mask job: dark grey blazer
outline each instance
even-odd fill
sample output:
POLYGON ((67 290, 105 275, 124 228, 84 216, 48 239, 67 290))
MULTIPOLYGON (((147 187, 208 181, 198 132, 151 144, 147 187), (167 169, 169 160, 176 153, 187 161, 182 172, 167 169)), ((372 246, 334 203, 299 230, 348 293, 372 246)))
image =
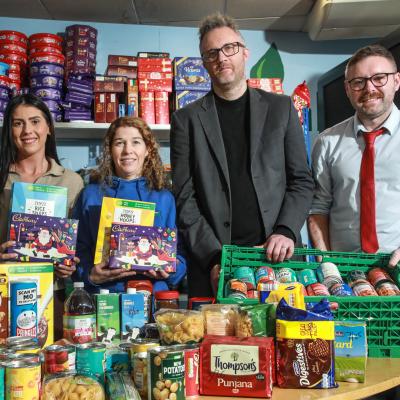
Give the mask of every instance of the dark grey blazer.
MULTIPOLYGON (((212 91, 206 96, 174 113, 172 117, 171 134, 171 155, 173 190, 177 206, 177 222, 180 232, 180 237, 187 251, 189 294, 195 296, 210 294, 209 275, 210 263, 221 250, 222 244, 231 244, 231 218, 229 174, 222 135, 212 91)), ((266 239, 272 233, 275 226, 280 225, 288 227, 298 237, 310 207, 312 198, 314 185, 307 161, 303 134, 297 114, 289 97, 265 92, 257 89, 250 89, 250 145, 251 173, 265 229, 266 239)))

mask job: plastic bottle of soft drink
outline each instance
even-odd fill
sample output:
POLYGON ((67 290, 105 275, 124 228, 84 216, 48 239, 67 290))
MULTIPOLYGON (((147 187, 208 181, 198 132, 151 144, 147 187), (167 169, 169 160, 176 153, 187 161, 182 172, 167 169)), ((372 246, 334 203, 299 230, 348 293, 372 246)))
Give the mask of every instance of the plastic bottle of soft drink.
POLYGON ((64 304, 63 327, 63 336, 71 342, 76 343, 86 343, 95 341, 96 337, 96 312, 94 304, 90 295, 84 289, 84 282, 74 282, 74 289, 64 304))

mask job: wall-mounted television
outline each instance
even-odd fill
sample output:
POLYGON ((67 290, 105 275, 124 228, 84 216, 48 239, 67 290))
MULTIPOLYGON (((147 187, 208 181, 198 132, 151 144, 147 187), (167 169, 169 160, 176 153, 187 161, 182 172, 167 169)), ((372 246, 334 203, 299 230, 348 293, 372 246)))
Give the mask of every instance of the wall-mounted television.
MULTIPOLYGON (((353 115, 354 111, 346 95, 344 87, 344 72, 348 59, 320 77, 318 81, 317 98, 318 130, 320 132, 336 124, 353 115)), ((400 32, 397 32, 378 42, 391 51, 396 61, 398 68, 400 68, 400 32)), ((396 92, 395 103, 400 109, 400 93, 396 92)))

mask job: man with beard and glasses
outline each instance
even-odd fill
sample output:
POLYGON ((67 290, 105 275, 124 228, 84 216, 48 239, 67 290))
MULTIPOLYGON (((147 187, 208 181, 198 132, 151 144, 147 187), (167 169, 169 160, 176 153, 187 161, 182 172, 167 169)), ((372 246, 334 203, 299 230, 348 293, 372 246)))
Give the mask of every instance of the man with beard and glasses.
POLYGON ((307 163, 303 136, 298 117, 289 97, 246 87, 245 64, 249 57, 249 51, 233 20, 226 15, 216 14, 203 19, 199 29, 200 49, 203 63, 211 78, 212 90, 206 96, 174 113, 171 126, 171 155, 173 188, 177 205, 177 223, 183 243, 187 251, 189 297, 212 296, 217 284, 222 245, 227 244, 264 247, 268 258, 274 261, 281 261, 292 256, 295 243, 301 244, 299 232, 306 218, 312 199, 313 182, 307 163))
POLYGON ((323 250, 365 252, 393 252, 388 266, 394 267, 400 259, 400 113, 393 101, 400 84, 400 78, 393 55, 381 45, 371 45, 360 49, 348 61, 345 72, 345 87, 346 93, 355 111, 354 116, 324 131, 317 139, 312 152, 312 167, 316 188, 308 222, 309 231, 314 247, 323 250))

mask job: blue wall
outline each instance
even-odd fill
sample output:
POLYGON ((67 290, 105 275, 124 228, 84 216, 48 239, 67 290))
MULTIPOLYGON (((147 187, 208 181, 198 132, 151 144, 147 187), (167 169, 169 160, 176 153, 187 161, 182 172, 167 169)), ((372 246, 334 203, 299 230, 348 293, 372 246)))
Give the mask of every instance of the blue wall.
MULTIPOLYGON (((269 32, 244 30, 242 34, 250 51, 250 59, 246 69, 248 74, 250 69, 269 48, 274 41, 280 53, 285 70, 285 78, 283 84, 285 93, 290 95, 298 84, 306 80, 311 92, 312 108, 312 125, 314 135, 317 127, 316 95, 318 78, 323 74, 346 59, 358 48, 369 42, 365 40, 348 40, 315 42, 309 39, 307 33, 281 32, 269 32)), ((172 57, 179 56, 199 56, 197 28, 171 27, 83 22, 94 27, 98 30, 97 61, 97 73, 101 74, 105 72, 108 54, 136 55, 137 51, 168 51, 172 57)), ((70 21, 62 21, 7 18, 0 17, 0 29, 9 29, 21 31, 28 35, 40 32, 63 33, 66 26, 77 23, 70 21)), ((87 145, 80 149, 63 146, 59 149, 60 157, 68 158, 78 150, 82 154, 88 154, 87 145)), ((66 166, 76 169, 88 163, 89 155, 81 162, 82 158, 73 157, 74 163, 66 166)), ((168 162, 168 148, 162 148, 162 154, 164 162, 168 162)))

